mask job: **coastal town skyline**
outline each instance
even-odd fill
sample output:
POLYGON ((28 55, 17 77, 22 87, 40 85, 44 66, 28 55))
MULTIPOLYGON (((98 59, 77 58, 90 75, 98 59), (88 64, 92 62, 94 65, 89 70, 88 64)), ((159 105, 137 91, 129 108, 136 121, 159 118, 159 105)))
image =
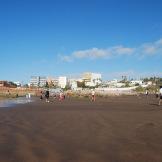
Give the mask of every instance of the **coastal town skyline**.
POLYGON ((96 0, 92 1, 71 0, 67 1, 63 0, 59 1, 43 0, 39 1, 35 0, 31 1, 21 0, 12 1, 8 0, 0 2, 0 15, 1 19, 0 26, 0 54, 1 65, 0 72, 1 76, 0 80, 7 80, 28 82, 31 76, 77 76, 85 72, 90 72, 101 73, 104 80, 119 78, 124 75, 137 78, 144 77, 149 77, 153 76, 162 77, 162 65, 161 61, 162 57, 162 10, 162 2, 158 0, 142 1, 133 1, 131 2, 127 0, 117 1, 96 0))

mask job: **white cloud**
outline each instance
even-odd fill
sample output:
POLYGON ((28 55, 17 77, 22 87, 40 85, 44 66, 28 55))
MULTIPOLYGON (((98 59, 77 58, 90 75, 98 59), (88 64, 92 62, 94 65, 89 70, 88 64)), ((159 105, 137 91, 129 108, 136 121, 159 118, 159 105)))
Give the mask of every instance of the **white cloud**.
POLYGON ((162 47, 162 39, 159 40, 154 43, 157 45, 161 45, 162 47))
POLYGON ((59 55, 60 59, 63 61, 70 62, 75 59, 85 59, 83 58, 92 59, 106 59, 111 58, 115 56, 124 55, 131 55, 133 53, 134 49, 121 46, 114 46, 116 47, 112 47, 107 49, 101 49, 95 48, 84 50, 75 51, 70 55, 59 55))
POLYGON ((92 59, 99 58, 104 58, 109 56, 110 55, 112 54, 106 49, 91 48, 93 49, 84 50, 76 51, 72 53, 72 57, 77 58, 88 58, 92 59))
POLYGON ((84 50, 80 50, 72 52, 70 55, 59 55, 59 57, 62 61, 71 62, 76 59, 106 59, 115 58, 121 56, 129 56, 134 55, 139 58, 143 58, 145 57, 152 56, 160 54, 162 54, 162 39, 159 40, 151 43, 146 43, 142 44, 139 46, 134 48, 128 47, 124 47, 123 45, 115 46, 110 47, 105 49, 93 48, 84 50))
POLYGON ((152 55, 156 53, 156 48, 153 46, 145 46, 143 50, 145 51, 143 51, 145 54, 152 55))
POLYGON ((142 45, 141 46, 140 48, 139 46, 138 52, 141 53, 142 56, 151 56, 155 55, 162 54, 162 39, 159 40, 151 43, 146 43, 142 45))
POLYGON ((72 62, 73 60, 71 56, 65 55, 59 55, 60 60, 63 61, 68 62, 72 62))
POLYGON ((121 46, 117 46, 112 48, 112 53, 119 55, 130 55, 136 50, 134 48, 130 48, 121 46))

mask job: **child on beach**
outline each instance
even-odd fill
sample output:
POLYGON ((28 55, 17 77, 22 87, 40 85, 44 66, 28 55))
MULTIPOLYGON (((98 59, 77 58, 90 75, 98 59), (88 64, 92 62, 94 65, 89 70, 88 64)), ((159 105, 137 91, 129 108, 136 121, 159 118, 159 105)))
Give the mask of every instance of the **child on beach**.
POLYGON ((41 90, 40 95, 40 100, 44 99, 43 98, 43 92, 41 90))

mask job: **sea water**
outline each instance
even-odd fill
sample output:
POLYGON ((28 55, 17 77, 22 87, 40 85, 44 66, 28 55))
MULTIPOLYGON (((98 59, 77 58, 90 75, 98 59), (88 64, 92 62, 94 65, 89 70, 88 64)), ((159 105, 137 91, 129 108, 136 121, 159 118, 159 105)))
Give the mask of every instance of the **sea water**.
POLYGON ((0 107, 11 107, 16 105, 17 104, 23 104, 32 102, 32 99, 30 98, 31 99, 23 97, 19 97, 15 99, 6 99, 0 100, 0 107))

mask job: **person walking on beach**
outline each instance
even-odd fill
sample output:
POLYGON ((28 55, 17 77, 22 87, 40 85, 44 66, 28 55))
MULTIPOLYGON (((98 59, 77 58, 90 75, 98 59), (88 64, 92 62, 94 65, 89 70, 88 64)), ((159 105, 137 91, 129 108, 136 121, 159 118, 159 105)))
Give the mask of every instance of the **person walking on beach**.
POLYGON ((60 91, 59 96, 59 101, 62 101, 63 99, 63 93, 64 92, 60 91))
POLYGON ((30 99, 31 98, 31 94, 29 92, 28 94, 28 98, 30 99))
POLYGON ((145 93, 147 101, 148 102, 149 102, 148 99, 149 93, 147 89, 146 89, 145 93))
POLYGON ((43 98, 43 92, 41 90, 40 95, 40 100, 44 99, 43 98))
POLYGON ((158 88, 155 93, 155 97, 158 98, 159 96, 158 88))
POLYGON ((162 86, 160 86, 159 95, 159 107, 161 105, 162 97, 162 86))
POLYGON ((8 96, 10 96, 11 95, 9 90, 6 92, 8 92, 8 96))
POLYGON ((148 95, 149 94, 147 88, 145 92, 146 98, 148 95))
POLYGON ((92 101, 95 102, 96 98, 95 97, 95 91, 93 89, 91 93, 92 97, 92 101))
POLYGON ((49 90, 46 90, 45 94, 46 102, 49 102, 49 90))

